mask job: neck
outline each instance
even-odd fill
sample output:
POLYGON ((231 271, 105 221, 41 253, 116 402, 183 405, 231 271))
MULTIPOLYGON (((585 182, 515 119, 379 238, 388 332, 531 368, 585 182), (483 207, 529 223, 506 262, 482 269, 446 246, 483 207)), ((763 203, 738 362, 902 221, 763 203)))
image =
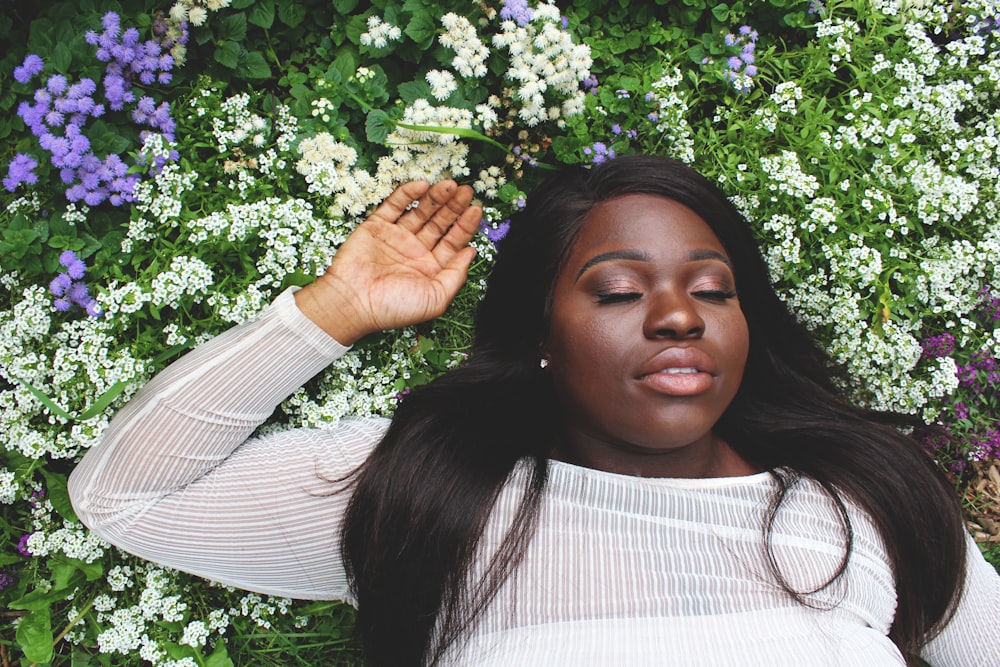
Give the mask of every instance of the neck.
POLYGON ((652 449, 629 447, 603 442, 592 442, 583 447, 564 442, 551 451, 551 458, 602 471, 639 477, 692 478, 732 477, 749 475, 761 472, 760 468, 751 464, 744 459, 725 441, 713 436, 707 442, 680 447, 663 449, 652 449))

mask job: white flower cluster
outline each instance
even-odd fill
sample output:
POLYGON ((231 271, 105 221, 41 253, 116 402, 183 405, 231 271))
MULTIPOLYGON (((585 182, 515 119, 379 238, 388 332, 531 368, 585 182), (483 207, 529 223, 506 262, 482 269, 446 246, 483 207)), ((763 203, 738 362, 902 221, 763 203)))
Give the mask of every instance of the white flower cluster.
MULTIPOLYGON (((269 302, 287 275, 297 272, 316 276, 325 269, 335 251, 349 231, 335 221, 315 218, 311 204, 301 199, 283 200, 271 197, 257 202, 229 205, 225 211, 215 212, 203 217, 184 221, 182 229, 188 233, 188 240, 193 244, 218 243, 244 243, 257 239, 263 247, 255 258, 255 267, 260 277, 234 294, 216 290, 205 300, 224 321, 238 323, 253 317, 269 302)), ((171 282, 174 288, 194 289, 207 294, 206 280, 185 283, 171 282)))
POLYGON ((347 144, 337 141, 331 134, 324 132, 304 139, 299 143, 298 150, 302 157, 296 164, 296 169, 305 179, 308 185, 308 191, 328 196, 343 190, 342 182, 345 178, 349 178, 351 169, 357 161, 357 151, 347 144))
POLYGON ((931 161, 921 162, 914 160, 904 165, 904 170, 908 172, 910 183, 918 196, 916 208, 918 218, 926 225, 931 226, 940 221, 963 221, 973 211, 979 201, 978 183, 967 181, 960 176, 946 173, 940 166, 931 161))
MULTIPOLYGON (((296 164, 296 170, 306 178, 310 191, 334 197, 327 213, 334 218, 360 215, 383 200, 399 183, 417 179, 440 180, 468 175, 469 171, 466 161, 469 148, 454 135, 442 132, 412 130, 398 127, 386 138, 386 144, 393 147, 391 153, 378 159, 374 175, 362 169, 352 169, 357 154, 348 147, 335 141, 331 135, 321 134, 302 141, 298 149, 302 157, 296 164)), ((426 99, 416 99, 403 113, 401 124, 470 129, 473 121, 472 113, 463 109, 431 105, 426 99)))
MULTIPOLYGON (((160 667, 169 664, 167 655, 150 636, 157 624, 164 622, 178 622, 183 620, 188 604, 181 601, 182 592, 172 572, 147 563, 144 573, 132 572, 130 567, 128 574, 143 574, 144 588, 140 591, 138 604, 120 608, 109 607, 106 612, 98 610, 97 621, 105 629, 96 637, 100 653, 120 653, 127 656, 140 652, 144 660, 160 667)), ((118 576, 124 572, 120 568, 118 576)))
POLYGON ((424 76, 431 88, 432 96, 439 101, 446 101, 458 87, 454 76, 450 71, 433 69, 428 71, 424 76))
POLYGON ((852 41, 860 31, 859 25, 851 19, 828 18, 819 22, 816 27, 816 37, 824 41, 830 52, 830 72, 836 72, 842 60, 848 62, 852 62, 852 41))
POLYGON ((252 592, 243 596, 239 602, 239 608, 233 607, 228 610, 229 616, 241 616, 253 620, 259 627, 267 629, 272 628, 272 620, 276 614, 285 615, 289 613, 292 601, 290 599, 271 596, 264 596, 252 592))
POLYGON ((385 21, 380 16, 372 15, 367 20, 367 31, 361 34, 359 39, 361 44, 365 46, 371 46, 375 48, 385 48, 392 41, 398 41, 402 35, 400 28, 385 21))
POLYGON ((168 28, 168 34, 174 41, 169 53, 178 67, 185 64, 187 52, 187 44, 177 39, 181 34, 180 24, 187 22, 196 27, 204 25, 208 18, 208 12, 213 12, 228 7, 232 0, 177 0, 169 11, 168 16, 173 25, 168 28))
POLYGON ((689 108, 688 101, 680 88, 683 78, 680 68, 674 67, 672 71, 665 73, 662 77, 651 84, 650 101, 655 103, 658 116, 656 130, 662 134, 670 151, 671 156, 690 164, 694 161, 694 143, 692 130, 687 119, 689 108))
POLYGON ((548 120, 556 120, 582 112, 584 95, 579 84, 589 76, 592 63, 589 47, 575 44, 569 33, 562 29, 559 10, 554 4, 541 3, 533 13, 531 20, 524 27, 511 20, 501 21, 501 32, 493 36, 493 46, 509 51, 510 63, 505 76, 518 84, 514 95, 521 105, 517 116, 530 127, 548 120), (550 101, 546 99, 547 95, 555 95, 557 99, 550 101))
POLYGON ((498 198, 499 190, 506 182, 506 178, 501 167, 492 165, 487 168, 480 170, 478 179, 473 184, 474 190, 490 198, 498 198))
POLYGON ((0 504, 13 504, 18 497, 20 489, 16 474, 6 468, 0 467, 0 504))
POLYGON ((351 350, 332 364, 325 372, 316 395, 310 395, 304 388, 297 391, 282 406, 286 413, 294 416, 297 424, 318 428, 329 427, 348 415, 369 416, 376 415, 389 416, 395 408, 402 382, 421 366, 422 358, 416 357, 409 351, 417 347, 418 340, 412 329, 397 331, 387 350, 373 351, 351 350))
POLYGON ((0 311, 0 373, 10 382, 10 388, 0 391, 0 408, 5 416, 0 422, 0 440, 31 458, 51 457, 58 458, 72 457, 82 448, 88 447, 99 437, 108 421, 105 412, 66 428, 63 417, 52 414, 23 383, 29 384, 67 411, 87 409, 102 393, 121 381, 131 391, 144 375, 144 365, 133 357, 128 349, 116 344, 118 334, 108 316, 66 320, 53 329, 51 297, 40 285, 23 290, 21 300, 9 311, 0 311), (38 423, 40 415, 48 422, 48 426, 38 423))
POLYGON ((214 12, 229 7, 231 0, 179 0, 171 7, 170 16, 176 22, 188 21, 194 26, 200 26, 204 24, 207 19, 208 12, 214 12))
POLYGON ((803 172, 797 154, 793 151, 783 149, 780 155, 770 156, 762 156, 760 160, 764 175, 768 175, 771 182, 767 186, 771 191, 783 194, 788 196, 808 199, 814 196, 819 186, 818 178, 803 172))
POLYGON ((486 62, 490 54, 488 48, 479 38, 478 32, 469 20, 450 11, 441 17, 442 24, 447 31, 439 36, 439 41, 442 45, 455 51, 455 56, 452 61, 452 65, 462 76, 472 78, 481 78, 487 74, 486 62))
POLYGON ((169 269, 158 274, 151 282, 151 297, 150 302, 157 307, 169 306, 175 308, 179 307, 183 296, 196 296, 196 302, 200 301, 203 296, 208 294, 209 289, 214 283, 214 277, 212 269, 202 260, 197 257, 185 256, 177 256, 170 261, 169 269))

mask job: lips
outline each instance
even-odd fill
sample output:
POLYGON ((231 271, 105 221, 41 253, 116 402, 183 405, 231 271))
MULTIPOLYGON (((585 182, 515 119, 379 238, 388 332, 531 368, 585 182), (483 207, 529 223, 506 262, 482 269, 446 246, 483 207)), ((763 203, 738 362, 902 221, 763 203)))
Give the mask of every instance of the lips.
POLYGON ((713 359, 698 348, 684 347, 672 347, 661 351, 641 367, 637 377, 640 382, 657 393, 673 396, 693 396, 707 391, 712 387, 716 373, 716 367, 713 359))

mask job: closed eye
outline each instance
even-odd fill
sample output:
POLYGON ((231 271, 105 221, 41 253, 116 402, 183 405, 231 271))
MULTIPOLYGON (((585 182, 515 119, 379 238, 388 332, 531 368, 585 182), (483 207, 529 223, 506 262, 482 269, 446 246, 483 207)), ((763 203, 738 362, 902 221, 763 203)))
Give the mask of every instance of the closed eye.
POLYGON ((735 291, 711 290, 703 290, 692 293, 697 297, 710 300, 723 301, 734 298, 738 295, 735 291))
POLYGON ((601 293, 597 294, 597 303, 602 305, 607 304, 613 304, 633 301, 641 297, 641 293, 635 292, 610 292, 608 293, 601 293))

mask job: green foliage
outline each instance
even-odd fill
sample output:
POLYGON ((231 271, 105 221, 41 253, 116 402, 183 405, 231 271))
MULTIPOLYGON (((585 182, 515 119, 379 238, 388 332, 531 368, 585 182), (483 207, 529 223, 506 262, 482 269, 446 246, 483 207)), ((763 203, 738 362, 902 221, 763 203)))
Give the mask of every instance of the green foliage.
MULTIPOLYGON (((111 10, 147 39, 171 7, 155 0, 85 0, 19 5, 0 16, 0 174, 18 152, 38 157, 37 186, 0 191, 0 406, 5 415, 0 470, 0 530, 9 549, 0 555, 0 573, 13 581, 1 590, 3 640, 27 664, 130 666, 136 651, 111 649, 112 610, 138 614, 144 599, 183 601, 184 609, 156 608, 148 628, 162 657, 208 665, 360 664, 350 607, 337 603, 292 603, 228 590, 143 563, 98 543, 77 522, 65 488, 72 461, 99 438, 111 415, 159 369, 197 341, 257 314, 281 289, 310 282, 365 213, 397 182, 416 176, 474 182, 490 227, 497 230, 552 163, 592 163, 608 153, 650 152, 681 157, 721 184, 754 224, 782 297, 853 377, 857 401, 946 421, 965 438, 937 452, 939 460, 966 461, 976 455, 977 436, 997 418, 996 394, 955 386, 955 368, 983 350, 995 356, 996 323, 980 317, 983 287, 996 284, 997 125, 997 34, 985 33, 986 53, 955 58, 977 24, 977 3, 931 6, 925 14, 883 15, 863 0, 831 0, 818 15, 809 0, 668 1, 576 0, 559 3, 573 41, 588 45, 596 88, 575 80, 573 92, 545 91, 546 117, 533 116, 510 71, 511 53, 493 44, 500 2, 470 3, 461 11, 491 50, 481 76, 455 76, 454 87, 441 92, 428 73, 455 69, 455 51, 442 44, 442 17, 455 7, 435 0, 235 0, 191 28, 184 59, 169 84, 136 85, 136 92, 169 103, 177 127, 175 144, 148 149, 178 154, 159 171, 139 163, 140 130, 125 112, 109 112, 83 129, 96 154, 121 154, 143 183, 130 205, 70 205, 61 179, 16 111, 39 83, 19 84, 11 74, 29 52, 41 56, 50 74, 100 81, 105 68, 83 37, 111 10), (107 311, 102 317, 56 311, 47 288, 68 249, 87 262, 86 281, 107 311), (753 52, 758 73, 738 86, 727 71, 748 43, 740 28, 756 31, 753 52), (950 330, 959 343, 947 358, 920 355, 921 338, 950 330), (398 28, 398 37, 376 40, 369 20, 398 28), (203 643, 180 639, 200 623, 214 625, 203 643), (33 532, 37 555, 11 548, 33 532), (964 418, 955 411, 958 401, 973 407, 964 418)), ((469 281, 444 317, 416 328, 362 340, 345 359, 288 399, 269 422, 325 426, 339 419, 342 402, 361 414, 390 413, 397 393, 425 383, 459 363, 471 340, 473 316, 492 262, 493 245, 480 237, 469 281)), ((1000 567, 996 548, 986 556, 1000 567)))

